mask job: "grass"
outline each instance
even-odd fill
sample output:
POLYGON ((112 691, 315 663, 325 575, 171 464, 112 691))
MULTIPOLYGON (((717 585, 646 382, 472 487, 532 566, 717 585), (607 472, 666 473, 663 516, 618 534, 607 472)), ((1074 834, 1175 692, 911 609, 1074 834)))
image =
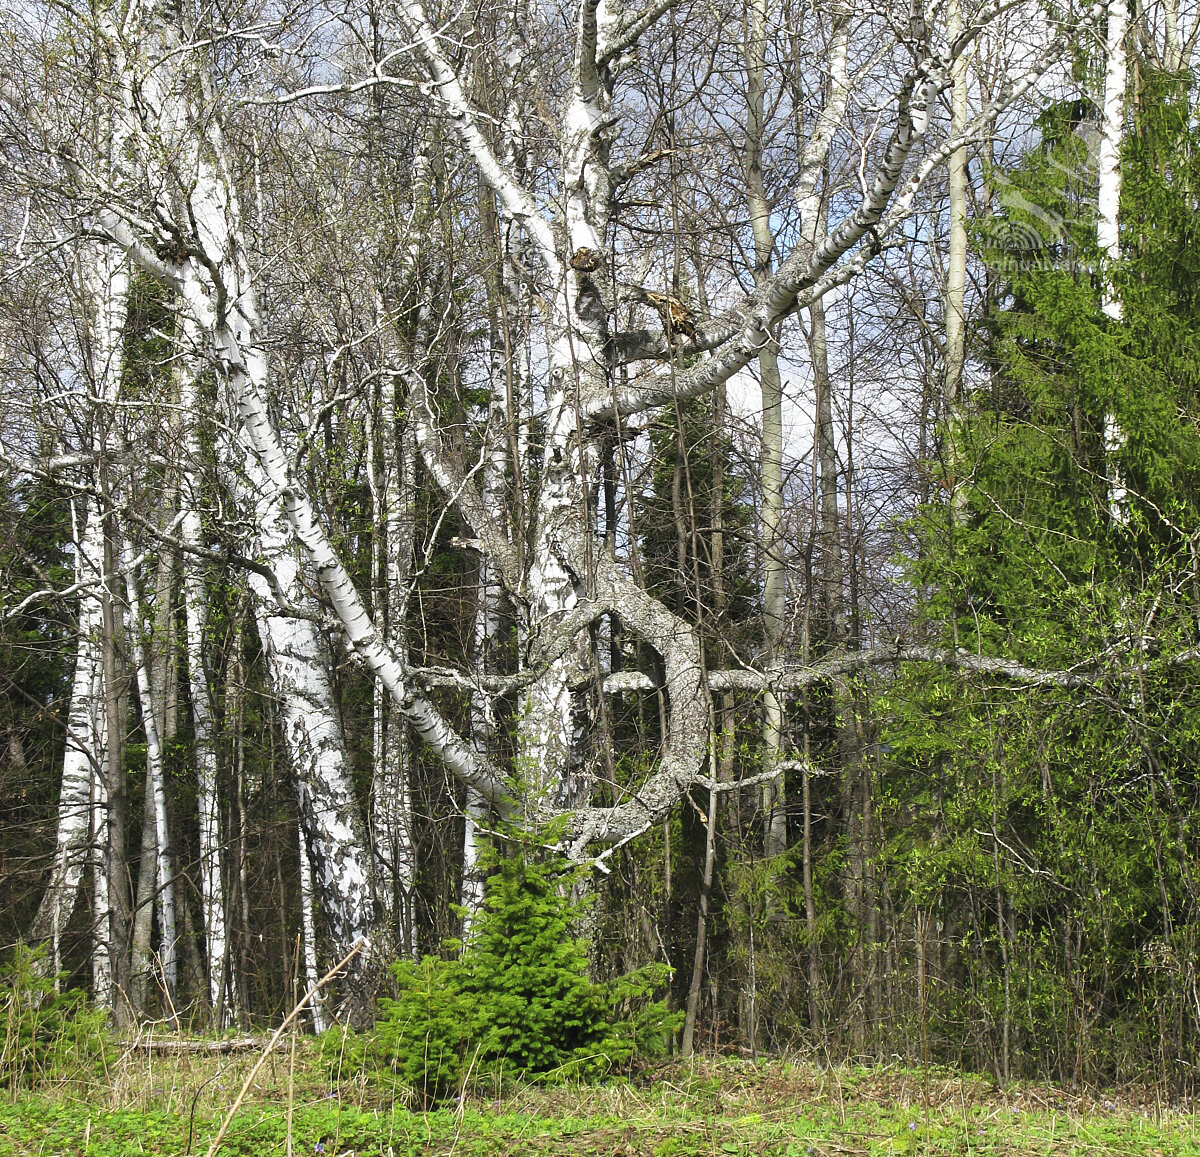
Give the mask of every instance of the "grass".
MULTIPOLYGON (((425 1113, 362 1082, 346 1081, 330 1086, 309 1042, 300 1043, 293 1066, 286 1046, 266 1063, 219 1150, 225 1156, 264 1157, 309 1155, 486 1157, 525 1154, 571 1154, 580 1157, 720 1157, 726 1153, 773 1157, 889 1157, 912 1154, 1020 1157, 1048 1154, 1194 1155, 1200 1157, 1200 1137, 1194 1112, 1130 1094, 1085 1096, 1047 1085, 1015 1084, 998 1093, 987 1078, 895 1066, 825 1069, 801 1061, 706 1061, 644 1073, 636 1080, 599 1086, 491 1086, 482 1079, 455 1105, 425 1113)), ((203 1155, 255 1059, 251 1056, 165 1058, 129 1053, 112 1064, 102 1080, 4 1095, 0 1103, 0 1155, 20 1157, 123 1157, 127 1154, 203 1155)))

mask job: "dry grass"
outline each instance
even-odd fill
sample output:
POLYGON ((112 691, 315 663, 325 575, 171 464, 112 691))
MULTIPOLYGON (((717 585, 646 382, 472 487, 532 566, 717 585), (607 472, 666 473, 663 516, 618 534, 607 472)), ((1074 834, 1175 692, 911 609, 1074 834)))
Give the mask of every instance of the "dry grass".
MULTIPOLYGON (((353 1157, 406 1153, 464 1157, 550 1152, 588 1157, 670 1157, 733 1152, 778 1157, 825 1157, 942 1154, 975 1157, 1032 1157, 1045 1154, 1200 1155, 1196 1117, 1188 1106, 1166 1104, 1150 1090, 1128 1089, 1119 1094, 1069 1090, 1049 1084, 1015 1083, 1000 1091, 989 1078, 900 1065, 823 1067, 801 1058, 755 1063, 727 1058, 644 1070, 626 1082, 546 1087, 477 1077, 457 1104, 427 1114, 360 1079, 331 1084, 312 1040, 299 1039, 294 1074, 287 1040, 259 1071, 238 1119, 249 1129, 263 1128, 261 1143, 244 1131, 226 1142, 222 1153, 285 1155, 279 1129, 290 1101, 296 1119, 294 1154, 312 1153, 326 1135, 351 1139, 353 1157)), ((15 1140, 5 1149, 5 1118, 0 1113, 0 1153, 155 1153, 177 1157, 188 1150, 181 1133, 149 1140, 138 1132, 138 1119, 191 1122, 191 1153, 201 1153, 257 1059, 255 1054, 163 1056, 130 1049, 114 1059, 103 1078, 88 1086, 42 1090, 27 1103, 53 1118, 54 1137, 71 1136, 70 1120, 89 1121, 91 1144, 15 1140), (110 1138, 127 1129, 140 1147, 95 1149, 96 1130, 102 1127, 110 1138)))

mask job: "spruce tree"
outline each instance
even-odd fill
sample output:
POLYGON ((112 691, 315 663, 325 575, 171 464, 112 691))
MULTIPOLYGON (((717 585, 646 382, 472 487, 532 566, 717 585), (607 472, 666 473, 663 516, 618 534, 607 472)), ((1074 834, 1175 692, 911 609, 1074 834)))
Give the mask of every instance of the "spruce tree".
POLYGON ((910 573, 926 597, 919 614, 940 643, 1079 676, 1073 685, 1023 689, 1000 679, 989 686, 934 668, 902 674, 883 707, 890 715, 884 809, 895 833, 884 856, 896 904, 916 916, 933 910, 959 948, 924 1014, 934 1030, 973 1021, 986 1028, 981 1062, 1001 1073, 1046 1069, 1068 1078, 1113 1077, 1150 1062, 1168 1020, 1173 1056, 1191 1063, 1200 1026, 1179 995, 1200 937, 1200 907, 1193 873, 1199 744, 1192 652, 1197 644, 1200 438, 1195 420, 1198 376, 1195 208, 1200 166, 1193 91, 1185 79, 1145 73, 1123 161, 1122 265, 1106 270, 1096 244, 1088 152, 1092 112, 1084 102, 1058 106, 1042 117, 1042 140, 1014 173, 991 175, 1003 210, 976 238, 996 288, 979 340, 988 377, 971 391, 953 434, 952 484, 968 478, 962 507, 934 503, 918 519, 919 556, 910 573), (1123 319, 1116 323, 1101 310, 1107 283, 1122 301, 1123 319), (1118 443, 1104 437, 1111 419, 1122 433, 1118 443))

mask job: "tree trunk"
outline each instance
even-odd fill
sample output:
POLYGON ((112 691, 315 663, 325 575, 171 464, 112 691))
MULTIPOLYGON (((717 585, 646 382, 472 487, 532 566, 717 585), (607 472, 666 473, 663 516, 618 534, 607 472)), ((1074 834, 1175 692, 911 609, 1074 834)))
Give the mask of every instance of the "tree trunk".
MULTIPOLYGON (((148 655, 151 699, 157 710, 156 724, 159 739, 164 751, 177 732, 179 708, 176 610, 175 595, 175 552, 169 543, 159 543, 152 604, 153 624, 149 639, 148 655)), ((178 508, 178 482, 172 470, 161 492, 159 514, 162 529, 169 534, 172 516, 178 508)), ((169 435, 173 444, 180 440, 181 432, 176 413, 172 418, 169 435)))
POLYGON ((315 990, 321 974, 318 964, 316 929, 313 911, 314 895, 311 863, 303 829, 299 828, 299 868, 303 946, 307 990, 314 993, 309 1002, 309 1007, 314 1033, 321 1034, 329 1027, 322 994, 315 990))
MULTIPOLYGON (((97 1007, 113 1012, 118 995, 114 990, 114 977, 110 923, 111 919, 111 906, 109 890, 108 817, 106 786, 108 752, 101 762, 102 774, 93 779, 91 786, 91 862, 93 893, 93 948, 92 953, 93 999, 97 1007)), ((96 691, 103 696, 103 678, 97 680, 96 691)))
MULTIPOLYGON (((1128 16, 1128 0, 1112 0, 1107 9, 1105 75, 1099 153, 1097 240, 1107 266, 1113 266, 1121 257, 1118 216, 1121 191, 1120 153, 1124 132, 1125 102, 1128 74, 1126 47, 1128 16)), ((1104 436, 1109 510, 1113 523, 1122 524, 1127 520, 1126 493, 1118 460, 1125 444, 1125 435, 1114 415, 1109 410, 1104 417, 1104 436)), ((1110 270, 1105 269, 1102 312, 1115 323, 1121 321, 1123 313, 1121 302, 1112 283, 1110 270)))
MULTIPOLYGON (((375 570, 375 628, 403 663, 407 659, 406 618, 412 567, 412 545, 414 532, 416 447, 411 420, 397 428, 399 379, 389 374, 381 385, 378 427, 369 427, 373 464, 378 456, 382 472, 377 478, 372 467, 372 496, 376 513, 373 563, 375 570)), ((410 754, 405 722, 382 679, 376 677, 373 690, 373 757, 371 833, 380 909, 400 952, 408 956, 416 952, 412 905, 416 871, 410 780, 410 754)))
MULTIPOLYGON (((30 931, 31 944, 48 944, 45 970, 55 978, 62 969, 61 937, 71 919, 87 859, 89 840, 94 819, 94 784, 100 780, 105 754, 101 647, 102 615, 96 586, 84 585, 81 589, 78 612, 78 636, 57 815, 56 848, 49 880, 30 931)), ((84 532, 75 536, 75 577, 77 584, 95 584, 103 573, 103 539, 101 513, 97 502, 90 498, 83 504, 84 532)))
POLYGON ((820 949, 813 878, 812 813, 811 782, 812 774, 809 727, 806 717, 803 756, 802 802, 803 808, 802 857, 802 886, 805 911, 805 926, 807 941, 807 980, 810 1029, 817 1043, 825 1043, 822 1007, 823 991, 820 962, 820 949))
POLYGON ((153 973, 152 946, 153 919, 156 904, 155 891, 157 872, 157 832, 151 769, 148 760, 144 780, 144 800, 141 845, 131 943, 131 967, 130 998, 135 1014, 140 1017, 146 1013, 149 983, 153 973))
MULTIPOLYGON (((762 401, 761 510, 761 553, 763 573, 763 618, 766 668, 772 671, 782 659, 780 649, 785 625, 786 575, 782 536, 783 478, 782 386, 775 347, 767 342, 758 357, 762 401)), ((746 193, 755 249, 755 280, 761 284, 771 277, 775 241, 770 222, 771 207, 764 191, 762 164, 766 126, 764 104, 767 0, 752 0, 746 17, 745 60, 747 74, 746 193)), ((769 858, 782 854, 787 846, 786 797, 785 774, 782 770, 763 786, 764 855, 769 858)), ((763 766, 769 771, 779 764, 783 729, 782 702, 776 690, 768 688, 763 695, 763 766)))
MULTIPOLYGON (((50 945, 46 966, 56 977, 62 966, 61 939, 73 913, 91 839, 96 941, 109 950, 111 914, 106 866, 111 846, 107 822, 111 755, 121 747, 120 733, 111 735, 110 724, 120 708, 110 700, 115 691, 107 679, 116 673, 112 650, 115 627, 107 585, 111 576, 104 507, 98 495, 107 488, 104 458, 122 371, 122 343, 129 279, 127 264, 108 246, 88 245, 84 251, 78 278, 87 318, 84 358, 94 402, 91 417, 91 447, 96 456, 91 475, 92 493, 83 504, 84 531, 76 536, 75 578, 81 587, 78 615, 79 630, 58 809, 55 856, 49 882, 31 928, 31 941, 50 945)), ((112 961, 105 956, 94 968, 96 1000, 104 1007, 112 1008, 112 961)))
MULTIPOLYGON (((949 239, 947 253, 947 281, 945 305, 945 381, 944 394, 947 420, 952 434, 962 402, 965 355, 965 293, 967 250, 967 150, 964 145, 951 153, 948 163, 949 205, 949 239)), ((951 137, 959 136, 965 131, 967 112, 967 57, 963 53, 954 63, 952 70, 951 113, 951 137)), ((952 44, 961 33, 963 24, 961 0, 949 0, 947 36, 952 44)), ((957 465, 952 461, 951 470, 957 483, 957 465)))
POLYGON ((142 636, 143 622, 140 599, 133 564, 134 554, 132 543, 125 542, 123 565, 130 616, 130 635, 147 752, 147 785, 152 795, 156 837, 156 911, 159 923, 160 945, 158 956, 161 977, 169 1007, 173 1008, 177 992, 177 938, 173 878, 167 817, 164 760, 159 728, 160 712, 151 692, 151 677, 142 636))
MULTIPOLYGON (((966 332, 965 293, 968 246, 967 223, 967 197, 968 187, 967 150, 965 146, 954 151, 948 159, 949 213, 949 231, 945 304, 945 379, 943 392, 944 440, 950 495, 948 516, 958 522, 965 518, 966 480, 970 465, 961 461, 960 427, 965 399, 966 332)), ((952 70, 951 115, 951 136, 959 136, 965 131, 967 112, 967 57, 963 53, 954 63, 952 70)), ((961 34, 963 25, 961 0, 949 0, 947 36, 952 42, 961 34)))
MULTIPOLYGON (((694 1038, 705 966, 709 923, 709 914, 716 857, 717 811, 720 797, 717 790, 711 788, 708 795, 705 848, 697 920, 697 935, 685 1012, 685 1018, 680 1049, 681 1058, 690 1059, 694 1050, 694 1038)), ((712 772, 715 782, 721 778, 718 746, 725 746, 726 738, 713 735, 712 740, 712 772)))
POLYGON ((839 509, 839 469, 832 403, 833 387, 828 364, 824 302, 816 301, 809 308, 809 341, 815 396, 815 446, 819 480, 819 536, 821 609, 824 620, 824 633, 827 646, 835 650, 844 645, 846 636, 843 587, 844 577, 839 509))
POLYGON ((122 449, 116 411, 123 366, 123 342, 128 303, 129 275, 123 256, 100 246, 85 271, 90 308, 88 338, 89 370, 99 402, 93 409, 93 444, 97 452, 95 475, 100 504, 96 511, 101 530, 101 657, 106 744, 102 798, 104 817, 102 841, 106 920, 97 923, 98 933, 107 950, 109 1008, 118 1027, 128 1022, 132 1011, 129 1002, 129 941, 132 917, 126 843, 128 811, 127 776, 124 759, 127 709, 120 635, 121 616, 113 591, 119 574, 110 453, 122 449))
MULTIPOLYGON (((336 954, 345 955, 359 940, 371 937, 375 918, 366 841, 329 674, 332 665, 327 646, 312 620, 292 617, 280 611, 274 594, 263 577, 254 573, 249 580, 255 595, 255 614, 299 796, 301 818, 314 862, 317 888, 336 954)), ((257 553, 269 566, 288 603, 303 608, 310 600, 295 556, 291 531, 276 501, 258 499, 255 505, 255 524, 258 529, 257 553)), ((257 472, 256 459, 247 457, 247 466, 257 495, 270 488, 257 472)))
MULTIPOLYGON (((193 728, 193 754, 196 768, 199 829, 200 891, 203 931, 208 963, 208 999, 215 1029, 222 1030, 234 1004, 228 974, 229 949, 223 880, 223 850, 218 789, 218 750, 214 706, 205 659, 208 642, 209 602, 203 563, 197 555, 184 553, 183 562, 183 591, 188 678, 193 728)), ((180 321, 184 333, 179 386, 180 405, 184 420, 185 464, 180 494, 183 507, 181 536, 185 544, 199 551, 205 543, 201 510, 203 503, 201 412, 198 384, 200 334, 186 316, 180 321)))
MULTIPOLYGON (((107 920, 98 924, 98 933, 105 946, 110 977, 110 1009, 118 1028, 129 1023, 132 1011, 129 999, 129 941, 132 917, 128 867, 125 842, 128 816, 127 773, 125 766, 125 743, 126 701, 123 693, 124 671, 118 634, 120 620, 109 580, 101 600, 103 625, 102 657, 106 727, 106 753, 102 800, 103 821, 101 842, 107 920)), ((105 574, 115 580, 117 556, 106 528, 105 543, 105 574)))
MULTIPOLYGON (((1121 252, 1118 223, 1121 182, 1120 152, 1124 134, 1125 101, 1128 73, 1125 41, 1128 23, 1128 0, 1113 0, 1108 6, 1105 59, 1105 73, 1099 153, 1099 168, 1097 236, 1098 244, 1107 262, 1114 263, 1120 260, 1121 252)), ((1121 305, 1112 288, 1111 281, 1105 280, 1104 312, 1114 320, 1120 320, 1122 313, 1121 305)))

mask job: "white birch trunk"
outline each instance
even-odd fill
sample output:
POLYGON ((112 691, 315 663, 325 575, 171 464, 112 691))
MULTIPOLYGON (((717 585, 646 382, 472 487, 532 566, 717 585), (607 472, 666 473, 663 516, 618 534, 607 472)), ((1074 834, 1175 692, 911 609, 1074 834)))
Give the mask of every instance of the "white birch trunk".
POLYGON ((157 876, 157 833, 154 808, 154 797, 148 760, 144 778, 144 794, 140 856, 130 947, 130 1002, 136 1014, 140 1016, 146 1012, 149 983, 153 973, 152 938, 156 902, 155 887, 157 876))
MULTIPOLYGON (((479 864, 481 851, 479 827, 486 813, 486 802, 478 792, 469 786, 466 790, 460 903, 464 911, 462 934, 464 940, 469 936, 473 923, 482 910, 484 895, 484 877, 479 864)), ((483 679, 491 670, 491 656, 499 628, 498 606, 499 588, 494 569, 486 554, 481 553, 479 561, 473 639, 473 655, 477 683, 482 684, 483 679)), ((481 689, 472 697, 471 710, 472 742, 481 758, 487 758, 493 726, 491 703, 481 689)), ((484 502, 488 501, 495 478, 489 462, 483 488, 484 502)))
MULTIPOLYGON (((967 151, 965 146, 953 151, 948 161, 950 231, 947 258, 947 280, 945 314, 945 401, 948 422, 953 426, 957 419, 962 396, 965 359, 965 295, 967 252, 967 151)), ((967 117, 967 58, 961 54, 952 67, 951 108, 951 137, 958 137, 965 131, 967 117)), ((962 0, 949 0, 947 38, 953 43, 962 32, 962 0)))
MULTIPOLYGON (((967 222, 967 150, 965 146, 955 150, 948 159, 948 189, 949 231, 944 319, 945 378, 943 394, 944 436, 950 476, 950 515, 956 521, 962 521, 966 513, 967 490, 963 478, 970 468, 959 461, 961 437, 960 430, 965 391, 966 333, 966 274, 968 247, 967 222)), ((967 59, 964 53, 955 60, 951 74, 951 137, 963 136, 967 122, 967 59)), ((962 0, 949 0, 947 37, 954 43, 963 31, 962 0)))
MULTIPOLYGON (((607 312, 591 269, 561 260, 553 232, 511 170, 494 154, 418 0, 400 0, 399 9, 443 103, 453 112, 455 129, 487 185, 496 195, 503 216, 523 228, 544 265, 552 287, 548 309, 550 367, 546 393, 545 441, 528 563, 523 576, 509 573, 508 583, 522 585, 528 608, 528 640, 533 651, 560 618, 578 605, 579 592, 586 580, 586 487, 594 472, 594 445, 578 435, 579 396, 605 392, 609 361, 607 312)), ((576 38, 574 82, 562 133, 566 245, 570 255, 603 254, 612 195, 607 153, 608 62, 600 48, 603 33, 614 31, 620 12, 587 0, 580 7, 576 38)), ((518 774, 535 812, 573 806, 585 800, 590 787, 573 757, 578 748, 570 683, 585 659, 580 652, 553 657, 542 676, 529 689, 519 718, 518 774)), ((470 760, 452 767, 470 784, 470 760)))
POLYGON ((159 923, 160 943, 158 955, 162 981, 169 1006, 173 1008, 177 991, 177 941, 174 890, 166 806, 164 759, 159 727, 160 714, 151 689, 151 679, 143 637, 144 624, 137 581, 133 566, 134 552, 129 540, 124 543, 123 560, 127 600, 130 613, 130 635, 147 752, 147 785, 152 794, 156 841, 156 911, 159 923))
POLYGON ((1163 65, 1167 72, 1178 72, 1183 69, 1185 62, 1190 55, 1190 49, 1194 41, 1194 36, 1188 40, 1189 53, 1185 53, 1180 35, 1179 16, 1179 0, 1163 0, 1164 38, 1163 65))
POLYGON ((462 926, 462 937, 464 941, 470 936, 474 923, 482 910, 485 893, 485 878, 480 865, 480 859, 483 849, 481 843, 481 829, 487 813, 486 800, 469 786, 466 790, 464 825, 462 877, 460 895, 460 903, 464 911, 462 926))
MULTIPOLYGON (((105 786, 107 758, 106 753, 102 758, 102 773, 94 777, 91 786, 91 863, 93 878, 93 947, 92 955, 93 999, 97 1007, 112 1011, 114 1002, 113 964, 110 949, 110 931, 111 909, 108 881, 108 820, 107 795, 105 786)), ((103 703, 103 678, 99 672, 93 687, 103 703)))
MULTIPOLYGON (((168 925, 162 914, 164 898, 158 891, 158 818, 155 803, 155 778, 162 779, 161 757, 157 767, 148 758, 144 782, 143 826, 130 953, 130 1002, 136 1015, 145 1015, 150 981, 153 975, 155 960, 152 950, 154 915, 158 909, 160 931, 168 925)), ((143 710, 153 708, 159 744, 162 749, 175 733, 177 703, 175 658, 174 555, 165 544, 160 544, 153 599, 153 622, 144 655, 149 671, 150 704, 143 703, 143 710)), ((160 495, 164 529, 177 502, 177 489, 174 477, 170 476, 160 495)), ((175 1006, 175 992, 168 988, 167 1010, 173 1013, 175 1006)), ((172 406, 171 427, 178 435, 176 410, 172 406)), ((126 571, 126 584, 132 580, 126 571)), ((125 555, 133 556, 130 548, 125 555)))
MULTIPOLYGON (((411 421, 397 431, 399 379, 394 374, 384 380, 380 396, 378 427, 369 426, 373 464, 378 456, 382 469, 378 478, 373 467, 370 475, 375 519, 374 571, 375 575, 374 620, 377 631, 403 664, 407 661, 405 622, 411 572, 415 509, 413 472, 417 456, 411 421)), ((377 890, 383 914, 402 954, 416 955, 412 900, 416 869, 409 767, 410 754, 404 719, 395 711, 393 701, 382 679, 376 677, 373 692, 373 757, 371 833, 377 890)), ((382 319, 383 311, 381 302, 376 313, 382 319)))
MULTIPOLYGON (((614 192, 609 162, 608 127, 613 79, 605 46, 615 34, 622 14, 614 8, 585 0, 580 4, 576 36, 573 85, 561 136, 567 263, 548 263, 558 282, 549 320, 551 336, 545 441, 527 582, 531 642, 577 606, 590 581, 588 505, 599 474, 596 443, 579 428, 579 398, 606 394, 610 389, 612 366, 608 307, 601 291, 607 272, 593 261, 605 252, 614 192)), ((571 687, 590 666, 582 637, 570 651, 549 663, 545 675, 530 688, 521 723, 521 772, 545 807, 572 810, 587 803, 592 786, 580 759, 580 738, 571 687)))
MULTIPOLYGON (((389 793, 388 760, 388 707, 390 700, 380 680, 373 681, 372 718, 372 786, 368 832, 371 842, 374 872, 380 915, 391 933, 396 935, 396 880, 389 828, 392 818, 389 793)), ((383 633, 389 618, 387 600, 387 559, 389 542, 386 532, 386 514, 383 494, 389 465, 379 438, 382 428, 384 441, 388 438, 388 425, 380 414, 378 423, 369 403, 364 416, 368 467, 367 474, 372 500, 372 593, 373 617, 377 630, 383 633)), ((376 308, 376 325, 382 324, 383 311, 377 297, 376 308)), ((381 392, 387 392, 392 383, 384 381, 381 392)))
MULTIPOLYGON (((763 615, 767 670, 772 670, 778 665, 785 623, 786 571, 783 555, 783 466, 782 383, 775 349, 767 343, 758 357, 762 403, 761 504, 761 553, 763 576, 763 615)), ((775 242, 770 222, 771 209, 763 186, 762 161, 766 127, 764 104, 766 34, 768 13, 766 0, 752 0, 747 17, 745 56, 747 75, 746 192, 755 250, 755 281, 765 283, 771 275, 775 242)), ((786 797, 785 772, 780 769, 774 779, 765 782, 762 791, 765 857, 780 856, 787 848, 786 797)), ((763 770, 770 771, 779 764, 783 727, 782 700, 769 688, 763 698, 763 770)))
POLYGON ((299 874, 301 902, 303 948, 307 991, 313 994, 310 998, 309 1007, 314 1033, 318 1035, 326 1031, 328 1024, 323 995, 316 988, 320 978, 316 939, 316 928, 313 911, 314 895, 311 861, 302 825, 298 830, 299 840, 299 874))
MULTIPOLYGON (((50 965, 56 975, 61 966, 61 937, 74 909, 90 841, 94 911, 93 996, 101 1007, 111 1008, 113 997, 107 855, 109 840, 106 793, 108 741, 103 653, 104 616, 100 585, 106 582, 104 512, 98 498, 86 499, 83 534, 76 537, 76 581, 83 584, 78 611, 79 634, 57 819, 55 858, 48 886, 34 921, 31 938, 36 942, 50 940, 50 965)), ((106 406, 116 400, 121 376, 121 344, 126 313, 128 273, 123 257, 110 246, 88 245, 82 256, 80 282, 87 312, 85 362, 94 397, 106 406)), ((93 452, 105 449, 96 423, 93 427, 93 452)))
MULTIPOLYGON (((592 458, 591 447, 577 438, 571 402, 571 335, 565 332, 555 345, 552 355, 550 422, 547 432, 526 587, 529 595, 528 632, 532 645, 578 604, 586 574, 582 527, 585 513, 585 481, 592 458)), ((571 780, 575 736, 572 685, 585 667, 585 657, 576 647, 565 655, 554 658, 528 690, 520 719, 518 776, 530 794, 535 810, 570 808, 584 801, 588 785, 571 780)), ((535 649, 528 657, 530 666, 539 666, 535 649)), ((581 360, 591 360, 590 352, 580 351, 581 360)))
MULTIPOLYGON (((1123 139, 1127 80, 1126 38, 1128 23, 1128 0, 1111 0, 1108 9, 1106 41, 1106 62, 1099 155, 1099 173, 1097 235, 1098 244, 1108 264, 1116 263, 1120 258, 1118 217, 1121 188, 1120 152, 1123 139)), ((1115 322, 1121 319, 1122 309, 1110 283, 1106 277, 1103 310, 1115 322)))
MULTIPOLYGON (((495 654, 501 630, 501 584, 497 568, 486 552, 481 552, 478 565, 473 634, 473 661, 478 691, 472 696, 471 711, 472 741, 481 758, 488 758, 494 723, 491 700, 483 689, 485 679, 495 671, 495 654)), ((505 372, 501 360, 493 356, 492 395, 487 426, 484 436, 484 458, 481 497, 484 507, 490 510, 500 509, 503 503, 507 462, 505 442, 507 408, 499 386, 505 372)), ((464 909, 463 938, 469 934, 472 923, 482 909, 484 894, 484 879, 479 863, 481 850, 479 828, 486 814, 486 801, 473 789, 467 787, 465 805, 462 884, 460 902, 464 909)), ((493 334, 493 352, 499 345, 493 334)))
POLYGON ((128 1002, 129 945, 132 917, 126 850, 127 778, 125 767, 125 733, 127 709, 124 692, 125 672, 118 646, 121 622, 112 585, 117 581, 117 566, 110 535, 106 531, 105 554, 105 588, 101 599, 102 621, 102 699, 105 715, 105 756, 99 794, 103 836, 101 848, 105 919, 97 924, 97 936, 108 972, 109 1009, 118 1028, 128 1026, 132 1010, 128 1002))
MULTIPOLYGON (((95 588, 82 588, 78 611, 78 639, 67 724, 67 733, 57 814, 55 853, 49 880, 30 932, 32 944, 48 943, 47 969, 55 978, 62 968, 61 937, 72 917, 88 855, 89 841, 96 820, 93 796, 106 749, 102 725, 102 665, 99 639, 102 627, 101 609, 95 588)), ((89 499, 84 506, 84 530, 75 540, 75 582, 95 582, 103 572, 103 531, 98 503, 89 499)))
POLYGON ((104 821, 103 860, 103 901, 97 885, 97 903, 104 908, 105 920, 97 922, 98 943, 103 957, 100 971, 109 1006, 119 1026, 130 1012, 126 987, 131 914, 126 870, 125 833, 124 702, 117 675, 117 639, 121 618, 117 610, 115 550, 103 518, 101 504, 109 490, 106 454, 122 447, 114 415, 123 373, 123 342, 127 315, 130 274, 126 256, 107 244, 87 247, 81 277, 89 305, 87 344, 89 378, 98 402, 93 411, 93 446, 98 456, 92 484, 101 497, 95 512, 100 531, 101 582, 100 586, 102 702, 105 710, 105 747, 104 776, 99 787, 104 821))
MULTIPOLYGON (((1118 221, 1121 186, 1120 152, 1123 139, 1126 91, 1128 76, 1126 45, 1128 18, 1128 0, 1111 0, 1107 12, 1106 63, 1099 156, 1099 171, 1097 239, 1107 265, 1112 267, 1121 257, 1118 221)), ((1110 516, 1115 523, 1124 523, 1126 519, 1126 491, 1117 461, 1125 443, 1125 436, 1113 413, 1107 412, 1104 419, 1104 435, 1110 516)), ((1114 322, 1122 320, 1122 306, 1106 269, 1104 280, 1103 312, 1114 322)))
MULTIPOLYGON (((504 206, 496 217, 492 191, 484 185, 479 196, 487 219, 496 226, 499 269, 490 286, 490 392, 488 418, 484 432, 481 504, 487 512, 506 510, 506 478, 510 459, 512 463, 511 495, 514 507, 507 520, 509 541, 515 537, 511 527, 523 525, 534 482, 528 471, 528 440, 532 414, 530 383, 525 367, 524 333, 517 252, 526 248, 504 206)), ((501 631, 502 579, 498 565, 484 549, 478 559, 472 657, 477 690, 471 699, 471 742, 482 760, 490 756, 495 725, 492 702, 483 689, 485 679, 496 672, 495 656, 501 631)), ((503 60, 509 96, 504 112, 503 163, 509 172, 521 175, 528 164, 518 96, 520 75, 527 48, 523 38, 534 17, 528 5, 519 0, 510 9, 509 45, 503 60)), ((465 792, 462 876, 459 902, 464 910, 462 934, 465 941, 483 906, 486 880, 479 861, 482 853, 481 831, 487 815, 487 801, 470 786, 465 792)), ((522 631, 519 650, 523 656, 527 637, 522 631)))
MULTIPOLYGON (((218 791, 218 752, 213 701, 204 658, 208 625, 208 597, 201 560, 194 554, 185 554, 183 561, 183 589, 187 664, 194 737, 193 751, 196 768, 199 829, 200 884, 203 926, 208 962, 208 997, 216 1028, 222 1028, 232 1008, 232 988, 227 975, 228 939, 223 882, 223 858, 218 791)), ((200 415, 196 355, 201 340, 193 321, 181 319, 185 346, 181 352, 180 404, 183 415, 185 450, 181 495, 182 506, 181 537, 187 546, 198 549, 203 547, 200 415)))
MULTIPOLYGON (((255 615, 284 734, 297 783, 301 816, 316 871, 316 882, 336 953, 345 954, 357 941, 369 939, 375 919, 366 843, 329 674, 332 664, 328 648, 313 621, 283 614, 265 577, 251 573, 250 584, 255 597, 255 615)), ((254 517, 258 532, 258 554, 274 574, 278 586, 290 603, 303 607, 309 602, 299 562, 295 555, 292 532, 274 493, 263 494, 266 485, 251 454, 245 464, 254 486, 254 517)))

